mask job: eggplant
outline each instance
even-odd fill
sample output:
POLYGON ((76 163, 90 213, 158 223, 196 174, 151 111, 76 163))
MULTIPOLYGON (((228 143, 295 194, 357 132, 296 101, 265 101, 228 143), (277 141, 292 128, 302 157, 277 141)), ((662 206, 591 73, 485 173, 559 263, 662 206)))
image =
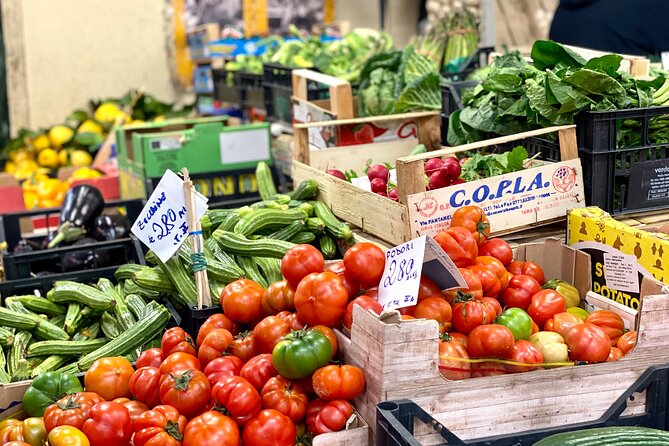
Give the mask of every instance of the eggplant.
POLYGON ((75 241, 85 236, 91 228, 94 221, 102 212, 104 205, 104 200, 100 191, 96 188, 86 184, 82 184, 74 187, 66 193, 60 213, 60 223, 56 237, 49 243, 48 247, 52 248, 64 241, 75 241))
POLYGON ((35 249, 27 240, 23 239, 18 242, 18 243, 14 248, 13 253, 17 254, 22 253, 26 253, 33 252, 35 249))
POLYGON ((126 217, 117 213, 112 214, 104 214, 95 218, 90 235, 98 241, 107 241, 116 240, 128 237, 130 233, 131 223, 126 217))
POLYGON ((91 249, 83 249, 80 251, 66 254, 62 259, 64 271, 73 271, 86 269, 97 268, 108 266, 111 264, 111 257, 108 249, 95 248, 94 245, 98 242, 94 238, 86 237, 75 242, 72 246, 87 245, 92 245, 91 249))

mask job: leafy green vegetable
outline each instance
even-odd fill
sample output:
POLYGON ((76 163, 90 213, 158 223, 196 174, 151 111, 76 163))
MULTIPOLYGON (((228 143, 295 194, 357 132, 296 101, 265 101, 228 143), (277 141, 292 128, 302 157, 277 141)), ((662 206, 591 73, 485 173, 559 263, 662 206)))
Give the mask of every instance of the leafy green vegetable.
POLYGON ((513 150, 500 154, 486 154, 476 153, 465 161, 462 167, 461 178, 468 182, 523 170, 528 156, 527 150, 521 146, 517 146, 513 150))

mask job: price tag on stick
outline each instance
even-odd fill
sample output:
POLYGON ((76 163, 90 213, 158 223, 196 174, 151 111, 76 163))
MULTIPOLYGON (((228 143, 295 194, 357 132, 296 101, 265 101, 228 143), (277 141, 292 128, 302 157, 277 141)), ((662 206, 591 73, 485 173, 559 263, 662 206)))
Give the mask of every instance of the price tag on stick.
MULTIPOLYGON (((149 248, 165 263, 179 248, 188 235, 187 213, 184 195, 183 180, 168 168, 148 200, 146 205, 133 225, 131 232, 149 248)), ((195 215, 198 220, 203 216, 208 207, 207 198, 196 192, 195 197, 195 215)))
POLYGON ((411 241, 387 250, 385 268, 378 291, 378 300, 386 311, 415 305, 417 304, 421 273, 425 275, 436 283, 442 290, 467 287, 466 282, 455 265, 436 242, 430 236, 422 236, 411 241))

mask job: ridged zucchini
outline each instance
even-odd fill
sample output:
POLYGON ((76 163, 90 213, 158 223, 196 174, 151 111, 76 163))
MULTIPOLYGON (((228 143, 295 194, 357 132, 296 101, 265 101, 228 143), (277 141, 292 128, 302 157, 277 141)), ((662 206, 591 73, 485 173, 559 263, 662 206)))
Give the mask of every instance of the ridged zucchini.
POLYGON ((104 312, 100 319, 100 327, 106 338, 113 339, 117 337, 121 334, 121 329, 119 324, 115 317, 109 312, 104 312))
POLYGON ((149 250, 145 255, 145 259, 148 265, 157 265, 157 257, 153 251, 151 250, 149 250))
POLYGON ((25 331, 19 331, 15 337, 14 343, 9 352, 7 359, 7 367, 9 375, 14 379, 22 364, 22 362, 25 363, 26 352, 32 339, 32 333, 25 331))
POLYGON ((25 296, 14 296, 6 298, 6 302, 17 301, 21 303, 26 308, 34 312, 51 316, 65 314, 66 310, 64 306, 56 304, 42 297, 31 295, 27 295, 25 296))
POLYGON ((238 266, 216 260, 216 259, 209 257, 207 259, 207 270, 209 277, 214 280, 222 283, 226 285, 242 277, 244 273, 238 266))
POLYGON ((257 264, 263 275, 267 280, 268 284, 283 280, 283 277, 281 271, 281 262, 279 259, 263 257, 253 257, 254 262, 257 264))
POLYGON ((272 173, 268 165, 263 161, 259 161, 256 167, 255 174, 258 187, 258 191, 260 196, 263 200, 269 200, 278 193, 273 180, 272 173))
POLYGON ((39 338, 45 340, 66 340, 70 338, 68 334, 61 328, 47 320, 45 315, 38 315, 25 308, 19 301, 10 302, 9 304, 16 313, 23 314, 28 317, 33 319, 35 322, 35 326, 32 330, 34 335, 39 338))
POLYGON ((312 242, 316 239, 316 235, 312 232, 306 231, 302 231, 297 234, 290 239, 290 242, 297 244, 307 244, 312 242))
POLYGON ((306 200, 314 198, 318 192, 318 184, 316 180, 311 179, 307 179, 302 181, 298 186, 290 195, 291 199, 296 200, 306 200))
POLYGON ((296 220, 303 220, 308 216, 298 208, 286 210, 266 209, 258 209, 250 215, 241 219, 235 226, 233 232, 245 236, 249 236, 256 233, 259 230, 266 227, 282 227, 290 224, 296 220))
POLYGON ((64 365, 72 356, 70 355, 55 355, 55 354, 47 357, 37 366, 33 368, 31 374, 31 378, 35 378, 40 374, 49 371, 53 371, 64 365))
POLYGON ((14 340, 14 333, 13 331, 9 329, 4 327, 0 327, 0 346, 5 347, 9 347, 13 344, 14 340))
POLYGON ((11 377, 7 371, 7 366, 6 357, 4 352, 1 348, 0 351, 0 383, 5 384, 7 384, 11 382, 11 377))
POLYGON ((65 315, 58 315, 48 320, 51 322, 51 323, 61 328, 64 328, 65 319, 65 315))
POLYGON ((536 446, 617 446, 615 445, 625 446, 634 444, 647 446, 658 445, 669 445, 669 432, 661 430, 642 427, 624 426, 607 427, 579 430, 552 435, 541 440, 533 445, 536 446))
POLYGON ((163 293, 173 293, 176 289, 168 277, 161 268, 156 267, 154 268, 146 268, 136 273, 133 277, 133 281, 140 287, 149 290, 151 290, 163 293))
POLYGON ((55 354, 70 354, 79 355, 91 352, 104 345, 109 341, 105 338, 99 338, 95 339, 78 341, 45 341, 35 342, 30 345, 27 350, 27 357, 48 355, 55 354))
POLYGON ((131 294, 126 296, 126 303, 129 309, 137 319, 139 322, 143 317, 147 309, 147 305, 143 298, 137 295, 131 294))
POLYGON ((235 212, 230 209, 208 209, 200 220, 203 232, 209 233, 217 228, 230 213, 235 212))
POLYGON ((269 284, 268 284, 267 280, 260 272, 257 265, 252 257, 237 256, 237 262, 241 268, 244 272, 246 278, 251 280, 257 283, 263 287, 263 288, 267 288, 269 284))
POLYGON ((323 221, 327 230, 336 237, 343 240, 347 240, 351 238, 353 234, 349 226, 344 223, 339 221, 325 203, 318 201, 313 203, 315 215, 323 221))
POLYGON ((7 327, 12 327, 21 330, 29 330, 35 328, 37 324, 37 322, 34 318, 29 315, 10 310, 0 306, 0 326, 7 327))
POLYGON ((305 224, 304 220, 296 220, 291 223, 283 228, 269 235, 268 238, 287 241, 304 229, 305 224))
POLYGON ((100 278, 97 283, 98 289, 113 296, 115 302, 114 309, 114 313, 119 323, 121 329, 125 330, 134 325, 136 321, 133 315, 129 310, 126 304, 123 296, 118 293, 115 286, 107 278, 100 278))
POLYGON ((72 335, 76 332, 80 322, 83 317, 82 312, 82 305, 76 302, 72 302, 68 304, 67 311, 65 316, 64 327, 65 331, 70 335, 72 335))
POLYGON ((79 373, 80 371, 76 362, 74 362, 57 369, 56 371, 61 373, 74 374, 79 373))
POLYGON ((80 283, 69 281, 61 281, 55 283, 53 288, 47 294, 47 299, 56 303, 63 303, 76 302, 91 307, 92 309, 104 311, 112 308, 114 304, 114 300, 112 296, 107 295, 96 288, 80 283))
POLYGON ((99 334, 100 330, 100 322, 95 322, 90 325, 79 330, 71 339, 77 341, 82 340, 88 340, 97 338, 99 334))
POLYGON ((132 264, 125 264, 120 266, 119 266, 117 270, 115 271, 114 276, 117 281, 123 280, 127 280, 131 279, 135 274, 143 269, 150 268, 144 265, 132 264))
POLYGON ((306 230, 311 232, 315 234, 321 234, 325 229, 325 225, 323 220, 317 217, 313 217, 307 219, 305 227, 306 230))
POLYGON ((326 260, 334 259, 337 254, 337 247, 335 242, 332 238, 330 234, 324 233, 319 236, 319 242, 320 250, 326 260))
POLYGON ((230 232, 219 230, 214 231, 212 235, 223 249, 229 253, 234 254, 248 256, 270 257, 275 258, 282 258, 289 249, 296 244, 280 240, 265 239, 250 241, 246 237, 230 232))
POLYGON ((241 216, 239 210, 228 215, 218 227, 216 230, 220 229, 227 231, 232 231, 237 224, 241 220, 241 216))
POLYGON ((183 265, 177 257, 173 257, 163 263, 160 259, 158 259, 161 270, 168 278, 173 285, 177 292, 172 294, 183 304, 188 306, 197 304, 197 293, 194 282, 193 275, 188 273, 183 265))
POLYGON ((151 300, 157 300, 161 297, 161 293, 155 290, 143 288, 141 287, 131 280, 126 280, 123 289, 123 293, 126 297, 131 294, 136 294, 151 300))

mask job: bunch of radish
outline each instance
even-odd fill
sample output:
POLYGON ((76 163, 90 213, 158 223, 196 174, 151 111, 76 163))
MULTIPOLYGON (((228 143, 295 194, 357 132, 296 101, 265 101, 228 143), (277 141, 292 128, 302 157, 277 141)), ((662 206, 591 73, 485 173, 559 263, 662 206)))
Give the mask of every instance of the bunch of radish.
POLYGON ((460 177, 461 173, 461 164, 465 159, 458 161, 458 159, 454 157, 448 157, 444 159, 438 158, 428 159, 425 164, 424 169, 428 179, 427 190, 433 190, 464 183, 465 181, 460 177))

